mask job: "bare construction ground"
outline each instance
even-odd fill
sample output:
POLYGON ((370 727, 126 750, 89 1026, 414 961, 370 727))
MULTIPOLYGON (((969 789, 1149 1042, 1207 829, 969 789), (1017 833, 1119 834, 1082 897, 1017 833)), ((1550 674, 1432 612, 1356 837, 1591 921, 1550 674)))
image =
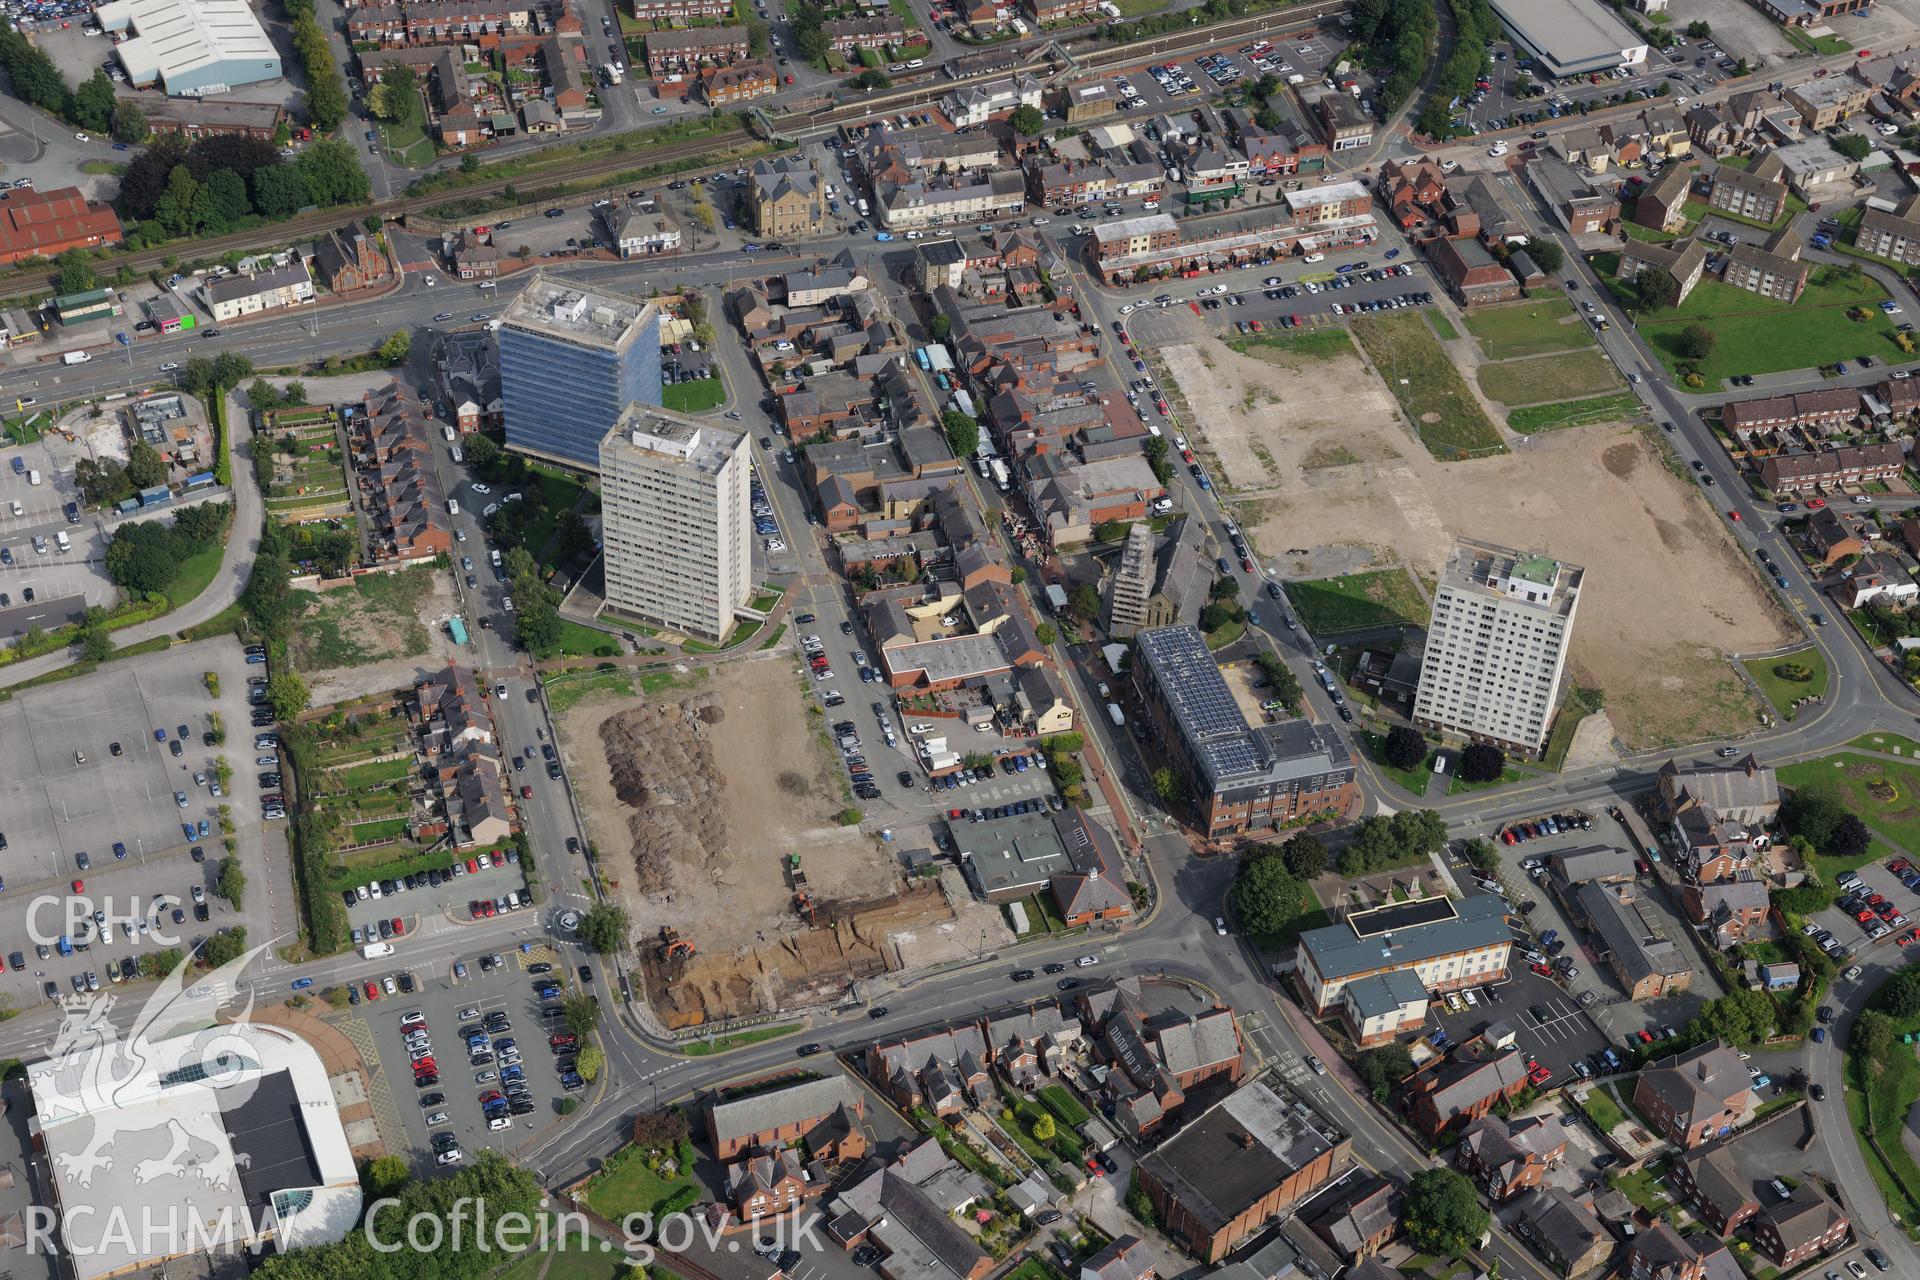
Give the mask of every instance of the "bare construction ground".
POLYGON ((655 1011, 673 1027, 816 1002, 842 990, 849 979, 899 967, 892 934, 936 929, 954 918, 939 888, 907 894, 895 862, 875 838, 839 824, 844 777, 824 745, 817 717, 809 719, 790 660, 766 659, 715 665, 706 680, 649 697, 592 696, 567 710, 557 726, 587 826, 647 957, 662 926, 670 926, 698 947, 697 957, 668 971, 649 966, 655 1011), (796 852, 815 906, 813 926, 799 916, 787 861, 796 852))
MULTIPOLYGON (((1543 434, 1514 454, 1470 462, 1439 463, 1396 422, 1392 399, 1355 354, 1243 356, 1212 339, 1160 352, 1205 437, 1260 552, 1283 576, 1316 578, 1355 570, 1358 552, 1375 568, 1406 563, 1430 585, 1457 534, 1564 557, 1588 569, 1571 652, 1576 680, 1602 689, 1613 734, 1632 750, 1694 740, 1750 727, 1759 708, 1723 655, 1781 645, 1795 633, 1763 592, 1713 509, 1666 467, 1652 442, 1632 428, 1594 427, 1543 434)), ((1583 756, 1594 752, 1593 727, 1582 734, 1583 756)))

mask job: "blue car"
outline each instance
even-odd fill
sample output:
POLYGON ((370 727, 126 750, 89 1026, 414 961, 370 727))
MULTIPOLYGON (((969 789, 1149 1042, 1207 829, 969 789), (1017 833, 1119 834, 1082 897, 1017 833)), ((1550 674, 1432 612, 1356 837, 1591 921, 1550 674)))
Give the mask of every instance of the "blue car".
POLYGON ((1812 1029, 1811 1036, 1815 1043, 1824 1043, 1826 1040, 1826 1028, 1821 1026, 1817 1026, 1812 1029))
POLYGON ((291 988, 296 991, 311 988, 315 982, 312 978, 298 978, 291 984, 291 988))
POLYGON ((123 842, 116 842, 111 846, 116 860, 124 860, 128 855, 127 849, 123 842))
POLYGON ((154 740, 157 742, 166 742, 166 731, 163 727, 154 729, 154 740))
POLYGON ((183 822, 181 825, 186 838, 190 841, 196 838, 196 831, 195 824, 191 822, 183 822))
POLYGON ((891 233, 885 232, 874 233, 876 242, 890 242, 894 238, 891 233))

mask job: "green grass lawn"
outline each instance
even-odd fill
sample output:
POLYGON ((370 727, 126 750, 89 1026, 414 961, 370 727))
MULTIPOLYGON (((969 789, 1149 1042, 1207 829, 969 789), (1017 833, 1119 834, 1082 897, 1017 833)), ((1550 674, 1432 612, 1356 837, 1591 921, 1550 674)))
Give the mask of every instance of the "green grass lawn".
POLYGON ((1448 317, 1436 308, 1429 308, 1424 313, 1438 338, 1447 341, 1453 341, 1458 339, 1460 335, 1448 317))
POLYGON ((621 649, 619 640, 608 633, 562 618, 556 642, 551 648, 541 651, 537 656, 543 658, 566 656, 586 657, 591 656, 611 656, 600 651, 608 648, 616 653, 621 649))
POLYGON ((1358 735, 1366 746, 1370 760, 1379 773, 1400 785, 1414 796, 1419 797, 1424 795, 1431 776, 1430 763, 1433 753, 1429 750, 1426 764, 1404 769, 1389 765, 1385 759, 1385 735, 1363 730, 1358 735))
MULTIPOLYGON (((1912 1046, 1899 1043, 1900 1036, 1920 1029, 1920 1017, 1894 1018, 1895 1043, 1884 1059, 1868 1063, 1859 1052, 1848 1054, 1846 1077, 1846 1106, 1858 1139, 1861 1157, 1884 1195, 1888 1207, 1910 1225, 1920 1219, 1920 1170, 1899 1136, 1913 1102, 1920 1099, 1920 1063, 1912 1046), (1869 1123, 1879 1139, 1877 1147, 1865 1137, 1869 1123)), ((1868 1004, 1878 1008, 1878 990, 1868 1004)))
MULTIPOLYGON (((1787 788, 1816 787, 1830 790, 1871 828, 1907 850, 1920 850, 1920 767, 1845 752, 1779 768, 1778 781, 1787 788)), ((1859 859, 1845 860, 1819 856, 1816 862, 1821 879, 1829 884, 1840 871, 1856 869, 1874 856, 1871 852, 1859 859)))
POLYGON ((631 1213, 651 1212, 656 1204, 688 1186, 697 1187, 701 1185, 690 1169, 683 1167, 675 1178, 664 1178, 646 1165, 638 1148, 627 1146, 617 1151, 608 1160, 600 1173, 591 1180, 585 1189, 584 1199, 590 1209, 616 1221, 631 1213))
POLYGON ((194 599, 208 587, 218 572, 224 553, 224 544, 218 544, 179 562, 173 581, 168 584, 165 592, 171 608, 177 609, 194 599))
POLYGON ((339 771, 338 780, 341 786, 351 789, 380 786, 403 780, 412 772, 412 760, 398 759, 351 766, 339 771))
POLYGON ((700 1057, 753 1045, 790 1034, 800 1029, 800 1024, 789 1023, 751 1028, 717 1038, 711 1042, 704 1040, 688 1041, 680 1046, 680 1051, 687 1056, 700 1057))
POLYGON ((1830 675, 1822 653, 1816 646, 1786 655, 1749 660, 1744 663, 1745 668, 1766 694, 1782 720, 1791 720, 1795 717, 1790 705, 1798 698, 1824 694, 1829 684, 1830 675), (1797 664, 1810 669, 1813 678, 1804 682, 1794 681, 1776 674, 1776 668, 1787 664, 1797 664))
POLYGON ((1581 1107, 1603 1133, 1611 1131, 1626 1120, 1624 1113, 1603 1088, 1595 1087, 1588 1094, 1581 1107))
POLYGON ((1805 52, 1828 56, 1833 56, 1851 51, 1853 46, 1843 38, 1836 35, 1811 36, 1792 27, 1784 27, 1781 32, 1790 42, 1805 52))
MULTIPOLYGON (((1631 1172, 1617 1175, 1610 1179, 1612 1186, 1621 1192, 1638 1207, 1646 1210, 1654 1218, 1659 1218, 1672 1203, 1656 1183, 1654 1172, 1648 1168, 1640 1168, 1631 1172)), ((1604 1104, 1617 1116, 1619 1112, 1609 1101, 1604 1104)), ((1601 1096, 1597 1089, 1589 1100, 1601 1096)))
POLYGON ((426 652, 431 641, 418 615, 419 602, 432 592, 434 569, 415 568, 392 574, 371 574, 358 579, 352 587, 321 594, 296 592, 295 666, 306 671, 366 665, 392 657, 417 657, 426 652))
POLYGON ((1854 739, 1849 745, 1864 750, 1908 756, 1920 759, 1920 741, 1900 734, 1881 732, 1874 732, 1854 739))
POLYGON ((1816 278, 1796 304, 1776 302, 1713 280, 1702 280, 1681 307, 1640 321, 1641 333, 1670 369, 1692 363, 1709 383, 1736 373, 1762 374, 1849 361, 1862 354, 1896 360, 1903 357, 1894 343, 1895 321, 1876 310, 1886 293, 1868 277, 1850 278, 1840 273, 1816 269, 1816 278), (1687 325, 1705 321, 1718 337, 1714 350, 1702 361, 1688 361, 1677 349, 1687 325), (1866 306, 1871 318, 1857 321, 1847 316, 1849 306, 1866 306))
POLYGON ((1494 360, 1572 350, 1593 346, 1593 336, 1585 324, 1578 320, 1570 303, 1563 298, 1547 297, 1516 303, 1477 308, 1465 316, 1466 328, 1478 341, 1486 358, 1494 360))
POLYGON ((1644 412, 1644 406, 1631 392, 1623 391, 1618 393, 1586 399, 1528 406, 1510 411, 1507 425, 1512 430, 1525 434, 1568 427, 1591 425, 1596 423, 1631 420, 1644 412))
POLYGON ((1509 766, 1504 767, 1500 778, 1486 782, 1468 782, 1461 778, 1456 771, 1451 773, 1447 793, 1450 796, 1504 786, 1530 779, 1537 775, 1509 766))
POLYGON ((1443 460, 1458 460, 1505 451, 1500 435, 1420 315, 1414 314, 1358 317, 1351 328, 1430 453, 1443 460))
POLYGON ((1397 625, 1425 626, 1431 612, 1405 569, 1394 568, 1321 579, 1289 582, 1285 589, 1298 614, 1315 634, 1326 635, 1397 625))
POLYGON ((662 388, 662 399, 664 407, 681 413, 699 413, 713 410, 724 402, 726 394, 725 385, 721 378, 717 376, 711 379, 667 385, 662 388))
POLYGON ((1228 339, 1228 345, 1237 352, 1284 363, 1287 356, 1310 360, 1325 360, 1353 355, 1352 344, 1343 328, 1336 326, 1319 328, 1301 328, 1252 336, 1239 336, 1228 339))
POLYGON ((1481 391, 1490 398, 1512 407, 1581 398, 1618 390, 1624 384, 1612 362, 1595 348, 1547 357, 1483 364, 1476 373, 1481 391))
POLYGON ((1038 1090, 1038 1095, 1044 1105, 1062 1122, 1074 1128, 1088 1121, 1089 1114, 1061 1084, 1049 1084, 1038 1090))

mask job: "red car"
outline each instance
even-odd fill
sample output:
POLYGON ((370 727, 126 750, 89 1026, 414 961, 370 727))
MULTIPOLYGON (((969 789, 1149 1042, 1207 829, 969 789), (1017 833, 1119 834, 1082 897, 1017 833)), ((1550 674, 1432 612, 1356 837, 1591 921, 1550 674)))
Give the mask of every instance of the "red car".
POLYGON ((1528 966, 1532 971, 1541 976, 1551 977, 1553 973, 1552 967, 1544 963, 1533 963, 1528 966))
POLYGON ((483 918, 483 914, 479 900, 471 900, 469 904, 470 917, 476 920, 483 918))
POLYGON ((470 857, 466 863, 467 870, 469 874, 476 874, 480 868, 476 859, 470 857))
POLYGON ((1636 1034, 1643 1044, 1650 1044, 1654 1042, 1654 1038, 1646 1029, 1641 1029, 1636 1034))
POLYGON ((533 793, 530 785, 523 784, 520 789, 520 794, 523 799, 532 799, 533 793))
POLYGON ((394 936, 398 937, 404 934, 404 922, 402 918, 392 918, 391 925, 394 936))
POLYGON ((492 866, 497 868, 505 865, 505 858, 503 852, 496 850, 487 855, 490 857, 492 866))
POLYGON ((1500 834, 1503 842, 1508 845, 1513 845, 1515 842, 1515 838, 1511 829, 1503 829, 1500 834))
POLYGON ((83 894, 85 891, 84 879, 75 879, 72 883, 71 887, 74 894, 83 894))
POLYGON ((1897 945, 1903 948, 1907 947, 1913 943, 1915 939, 1912 932, 1908 932, 1897 935, 1895 939, 1897 945))
POLYGON ((364 985, 365 996, 370 1001, 377 1001, 381 995, 380 985, 377 981, 369 980, 364 985))
POLYGON ((1544 1084, 1551 1076, 1551 1071, 1543 1064, 1535 1062, 1531 1064, 1528 1073, 1528 1079, 1530 1084, 1537 1086, 1544 1084))
POLYGON ((1740 512, 1730 509, 1727 514, 1729 519, 1734 522, 1740 522, 1742 518, 1740 512))
POLYGON ((497 912, 496 904, 493 901, 483 901, 482 906, 484 914, 487 918, 491 918, 495 916, 497 912))
POLYGON ((1815 497, 1807 500, 1806 504, 1809 509, 1822 509, 1827 505, 1824 499, 1815 497))
POLYGON ((432 1073, 437 1070, 436 1061, 433 1057, 429 1056, 413 1063, 413 1069, 416 1076, 432 1073))
POLYGON ((948 818, 951 820, 958 820, 964 817, 966 811, 956 808, 948 810, 948 818))
POLYGON ((1867 903, 1872 906, 1878 907, 1886 903, 1887 899, 1882 894, 1874 893, 1867 898, 1867 903))
POLYGON ((1870 922, 1874 919, 1874 913, 1869 909, 1864 908, 1854 914, 1856 921, 1863 924, 1870 922))
POLYGON ((1635 859, 1635 863, 1636 871, 1641 875, 1647 875, 1651 874, 1651 868, 1649 863, 1643 859, 1635 859))

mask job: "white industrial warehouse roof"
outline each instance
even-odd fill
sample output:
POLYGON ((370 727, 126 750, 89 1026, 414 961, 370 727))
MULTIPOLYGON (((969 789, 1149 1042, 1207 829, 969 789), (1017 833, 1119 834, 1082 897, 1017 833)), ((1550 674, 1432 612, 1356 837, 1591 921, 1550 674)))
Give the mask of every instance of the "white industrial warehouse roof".
POLYGON ((136 83, 146 83, 157 77, 165 83, 211 64, 232 60, 280 59, 278 53, 246 0, 116 0, 98 7, 95 15, 105 31, 132 29, 138 34, 114 49, 136 83))

